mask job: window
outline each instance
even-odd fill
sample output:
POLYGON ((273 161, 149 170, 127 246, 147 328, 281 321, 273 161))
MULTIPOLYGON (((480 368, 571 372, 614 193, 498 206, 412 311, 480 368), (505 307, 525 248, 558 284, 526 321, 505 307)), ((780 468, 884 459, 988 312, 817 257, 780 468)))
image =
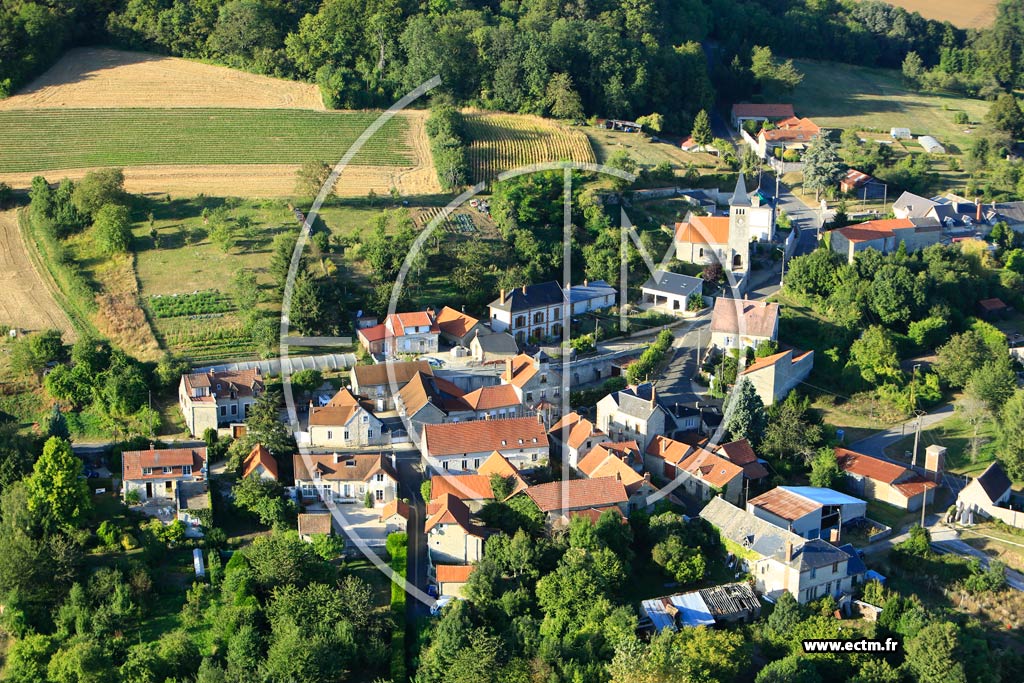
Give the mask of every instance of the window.
POLYGON ((533 398, 533 396, 532 392, 527 392, 526 395, 526 401, 528 402, 532 402, 533 398))
POLYGON ((368 416, 364 414, 363 416, 362 414, 362 421, 364 424, 368 423, 368 416))
POLYGON ((328 430, 327 433, 327 439, 329 440, 333 439, 333 432, 332 430, 328 430))
POLYGON ((468 461, 466 460, 462 460, 461 465, 461 469, 464 471, 468 469, 468 465, 467 467, 468 461))
POLYGON ((151 475, 153 472, 152 468, 143 468, 142 473, 145 476, 151 475))
POLYGON ((231 407, 231 411, 230 411, 232 415, 236 415, 237 413, 237 404, 232 404, 231 407))
POLYGON ((831 594, 832 590, 832 583, 831 581, 825 584, 825 594, 831 594))
POLYGON ((502 446, 506 446, 507 444, 506 440, 502 439, 504 440, 501 440, 501 444, 502 446))
POLYGON ((834 574, 838 572, 838 561, 833 563, 832 568, 832 573, 834 574))
POLYGON ((221 407, 220 405, 220 416, 222 417, 226 416, 227 412, 227 407, 222 405, 221 407))
POLYGON ((531 457, 532 461, 536 462, 538 459, 538 455, 537 453, 533 453, 531 457))
POLYGON ((442 466, 445 471, 448 471, 449 469, 449 461, 445 460, 444 462, 443 460, 442 466))
POLYGON ((342 437, 345 441, 349 440, 349 432, 346 428, 344 431, 343 429, 343 437, 342 437))
POLYGON ((185 476, 190 476, 192 473, 192 466, 190 465, 184 465, 182 468, 182 474, 185 476))
POLYGON ((474 469, 478 469, 480 466, 481 462, 479 458, 475 458, 477 459, 474 459, 474 469))
POLYGON ((547 382, 547 375, 546 373, 542 373, 540 379, 540 383, 542 384, 546 384, 547 382))
POLYGON ((704 255, 704 250, 705 249, 701 248, 699 250, 699 257, 703 258, 705 254, 704 255))
POLYGON ((313 475, 313 479, 318 481, 321 477, 321 472, 318 470, 314 470, 313 475))
POLYGON ((380 489, 379 489, 375 491, 375 498, 377 502, 379 502, 383 501, 384 497, 384 491, 380 489))
POLYGON ((379 472, 376 476, 376 481, 379 482, 383 482, 384 480, 384 474, 379 472))
POLYGON ((369 438, 373 438, 373 431, 372 429, 368 429, 367 432, 367 437, 369 438))
POLYGON ((811 568, 810 574, 810 578, 812 579, 816 578, 816 568, 811 568))

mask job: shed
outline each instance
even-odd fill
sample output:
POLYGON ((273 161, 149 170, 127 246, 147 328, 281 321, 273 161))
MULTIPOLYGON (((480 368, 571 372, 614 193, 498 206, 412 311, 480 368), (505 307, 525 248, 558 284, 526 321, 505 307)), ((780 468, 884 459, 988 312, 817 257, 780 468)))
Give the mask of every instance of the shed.
MULTIPOLYGON (((193 550, 193 559, 195 575, 200 578, 205 576, 205 568, 203 555, 201 549, 197 548, 193 550)), ((217 552, 215 550, 211 552, 217 552)))
POLYGON ((676 631, 679 627, 714 626, 715 620, 699 591, 646 600, 641 603, 641 615, 649 618, 658 632, 666 628, 676 631))
POLYGON ((937 139, 929 135, 924 135, 917 138, 918 143, 930 154, 945 154, 946 150, 939 142, 937 139))
POLYGON ((978 307, 981 314, 984 319, 989 320, 997 319, 1002 317, 1008 312, 1008 307, 1000 298, 981 299, 978 303, 978 307))
POLYGON ((890 132, 890 136, 894 139, 912 139, 912 134, 909 128, 897 127, 893 127, 890 132))

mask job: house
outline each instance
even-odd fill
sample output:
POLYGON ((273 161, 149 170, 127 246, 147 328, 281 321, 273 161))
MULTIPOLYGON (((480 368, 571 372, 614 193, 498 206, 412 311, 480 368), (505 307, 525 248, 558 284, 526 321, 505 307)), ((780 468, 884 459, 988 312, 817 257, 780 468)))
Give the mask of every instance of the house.
POLYGON ((905 191, 896 200, 893 204, 892 209, 896 219, 924 218, 929 216, 939 204, 933 200, 905 191))
POLYGON ((858 197, 869 198, 876 198, 875 187, 879 190, 883 189, 883 184, 877 181, 873 176, 855 169, 850 168, 840 181, 839 188, 841 193, 854 194, 858 197))
POLYGON ((761 602, 748 583, 730 583, 690 592, 641 601, 640 612, 640 628, 651 627, 658 633, 667 628, 675 632, 681 628, 702 626, 709 627, 720 624, 748 623, 760 616, 761 602))
POLYGON ((988 321, 997 320, 1002 318, 1009 312, 1009 308, 1000 298, 989 298, 978 301, 978 309, 981 314, 982 318, 988 321))
POLYGON ((837 446, 835 453, 840 468, 846 476, 848 490, 853 494, 869 500, 877 500, 910 511, 919 510, 923 499, 927 505, 932 503, 938 486, 933 482, 904 467, 891 462, 843 448, 837 446))
POLYGON ((900 218, 875 220, 832 230, 828 234, 830 248, 845 258, 848 263, 852 263, 856 253, 871 248, 885 254, 895 251, 902 242, 910 253, 942 241, 942 226, 936 218, 926 217, 924 218, 900 218))
POLYGON ((578 472, 590 479, 609 477, 617 478, 625 487, 628 497, 628 505, 630 512, 639 509, 650 510, 653 505, 649 498, 659 490, 651 481, 650 475, 645 473, 642 453, 635 441, 619 443, 599 443, 579 464, 578 472))
POLYGON ((430 561, 435 564, 469 564, 480 560, 483 555, 484 542, 488 534, 488 530, 473 521, 469 508, 461 500, 449 494, 429 502, 427 509, 427 518, 424 529, 427 539, 428 552, 430 561))
POLYGON ((579 463, 590 451, 597 444, 606 440, 607 435, 588 419, 581 417, 577 412, 571 412, 560 419, 549 431, 552 440, 559 448, 559 453, 564 463, 577 470, 579 463))
POLYGON ((528 485, 519 473, 519 470, 507 459, 495 450, 478 468, 478 474, 489 478, 495 475, 500 476, 507 480, 511 480, 513 486, 512 491, 514 493, 528 485))
POLYGON ((683 140, 680 145, 680 149, 685 152, 695 153, 704 152, 718 155, 719 151, 710 144, 702 145, 698 144, 691 135, 683 140))
POLYGON ((502 289, 499 298, 489 304, 491 330, 498 333, 509 332, 520 345, 530 340, 540 341, 551 338, 561 339, 563 333, 565 316, 604 309, 616 305, 616 290, 604 281, 584 281, 584 284, 565 288, 555 281, 532 285, 527 285, 509 291, 502 289))
POLYGON ((582 285, 575 285, 568 288, 567 297, 569 302, 571 315, 577 315, 585 313, 604 310, 615 306, 617 298, 617 290, 606 282, 602 280, 592 281, 585 279, 582 285))
POLYGON ((807 539, 826 538, 834 531, 838 537, 843 525, 866 516, 866 501, 826 488, 799 486, 780 486, 747 501, 746 510, 755 516, 807 539))
POLYGON ((474 413, 464 399, 464 393, 459 387, 445 379, 424 373, 418 372, 399 392, 395 402, 399 415, 407 418, 417 429, 425 424, 438 424, 473 419, 474 413))
POLYGON ((261 479, 276 481, 279 479, 279 472, 277 462, 267 448, 261 444, 256 444, 252 449, 243 462, 242 467, 242 479, 246 478, 250 476, 255 476, 261 479))
POLYGON ((502 362, 519 354, 518 345, 514 337, 506 332, 500 333, 485 333, 477 330, 472 339, 469 346, 471 356, 475 361, 483 363, 502 362))
POLYGON ((364 505, 368 495, 375 507, 380 507, 397 498, 398 477, 392 463, 382 454, 359 454, 353 453, 307 454, 298 453, 293 455, 293 463, 295 486, 303 499, 317 499, 339 503, 352 503, 364 505))
POLYGON ((749 265, 750 242, 753 235, 747 212, 753 213, 754 208, 746 190, 744 177, 740 173, 730 204, 729 217, 687 215, 684 221, 674 225, 674 245, 677 259, 684 262, 702 265, 720 263, 722 268, 737 275, 745 274, 749 265))
POLYGON ((392 361, 371 365, 357 365, 351 370, 352 393, 358 396, 363 396, 374 402, 377 412, 395 409, 394 395, 418 373, 433 375, 433 370, 427 361, 392 361))
POLYGON ((448 474, 431 476, 431 488, 430 492, 431 500, 437 500, 449 495, 453 496, 467 505, 471 512, 477 512, 488 502, 495 501, 495 495, 492 489, 489 476, 478 474, 448 474))
POLYGON ((899 127, 892 127, 890 131, 890 136, 894 139, 900 140, 905 139, 910 139, 913 137, 911 132, 909 128, 899 127))
POLYGON ((811 140, 821 133, 821 128, 810 119, 794 116, 777 122, 773 128, 767 128, 763 127, 758 134, 755 150, 759 156, 763 159, 773 154, 775 149, 804 151, 811 140))
POLYGON ((347 448, 379 445, 389 443, 389 437, 385 430, 384 423, 374 415, 372 403, 354 394, 348 388, 341 388, 325 406, 310 406, 308 420, 309 442, 313 448, 347 448))
POLYGON ((779 305, 774 303, 718 297, 713 308, 711 322, 711 344, 722 350, 756 348, 762 341, 776 341, 778 336, 779 312, 779 305))
POLYGON ((254 369, 183 374, 179 384, 179 406, 191 435, 200 436, 208 429, 216 429, 222 425, 244 421, 255 402, 264 391, 264 383, 260 369, 254 369))
POLYGON ((784 351, 757 359, 738 374, 750 380, 765 406, 771 405, 784 399, 789 392, 808 377, 813 367, 813 351, 799 352, 793 349, 788 349, 784 351))
POLYGON ((608 119, 603 121, 602 121, 600 125, 607 129, 612 130, 631 133, 637 133, 642 131, 642 124, 633 121, 612 119, 608 119))
POLYGON ((317 513, 300 513, 298 516, 298 535, 303 541, 312 542, 314 535, 323 535, 330 536, 334 534, 332 516, 329 512, 319 512, 317 513))
POLYGON ((547 517, 549 525, 556 528, 569 523, 571 512, 597 510, 597 517, 606 510, 617 509, 626 518, 629 514, 629 496, 623 483, 614 476, 586 479, 575 479, 551 482, 528 487, 516 495, 524 495, 530 498, 547 517))
POLYGON ((453 345, 468 347, 472 339, 481 333, 487 334, 491 331, 478 319, 445 305, 437 315, 436 321, 441 337, 453 345))
POLYGON ((647 471, 669 482, 678 481, 683 490, 700 502, 720 494, 738 505, 743 491, 743 468, 701 447, 687 444, 658 434, 644 451, 644 461, 647 471))
POLYGON ((1015 512, 1007 509, 1012 493, 1012 483, 999 462, 992 462, 983 473, 973 480, 958 494, 957 501, 958 510, 970 513, 969 521, 973 521, 974 516, 993 517, 1013 526, 1023 526, 1024 521, 1018 520, 1015 512))
POLYGON ((513 385, 503 384, 481 387, 464 395, 463 400, 473 414, 473 419, 500 419, 524 417, 524 410, 521 398, 513 385))
POLYGON ((383 354, 387 357, 394 358, 401 354, 424 354, 437 352, 440 331, 431 312, 420 312, 398 313, 388 315, 384 323, 372 327, 357 329, 357 338, 368 354, 383 354))
POLYGON ((500 376, 500 383, 512 386, 526 412, 543 412, 557 415, 559 399, 561 395, 561 373, 551 365, 549 357, 541 351, 533 356, 520 354, 510 359, 506 359, 505 370, 500 376))
POLYGON ((780 121, 796 117, 792 104, 765 104, 737 103, 732 106, 731 115, 731 122, 734 128, 742 128, 744 121, 780 121))
POLYGON ((389 534, 395 532, 406 532, 411 513, 409 504, 397 498, 385 504, 381 511, 379 518, 379 522, 384 525, 385 533, 389 534))
POLYGON ((938 140, 932 136, 928 135, 922 135, 917 138, 918 142, 925 151, 930 154, 946 154, 946 150, 944 146, 940 144, 938 140))
POLYGON ((711 449, 716 453, 742 468, 745 481, 757 485, 765 481, 769 475, 768 471, 764 463, 757 458, 747 439, 741 439, 736 441, 719 445, 711 449))
POLYGON ((434 569, 436 582, 439 596, 451 596, 457 598, 464 598, 463 590, 476 566, 472 565, 459 565, 437 564, 434 569))
POLYGON ((738 556, 754 580, 754 587, 759 592, 776 598, 784 591, 790 592, 802 605, 827 595, 838 597, 862 583, 865 569, 862 562, 854 561, 855 557, 821 539, 808 540, 777 526, 731 504, 720 497, 714 497, 699 515, 718 529, 728 551, 738 556))
POLYGON ((426 465, 435 472, 454 473, 476 473, 482 462, 496 452, 505 458, 519 470, 541 468, 548 464, 549 449, 545 426, 537 418, 523 418, 484 420, 443 424, 428 424, 423 426, 420 444, 420 451, 426 465))
POLYGON ((674 419, 669 411, 658 401, 655 388, 653 383, 643 383, 607 395, 597 403, 597 427, 613 441, 620 442, 634 439, 644 451, 655 436, 672 432, 675 428, 674 419))
POLYGON ((662 270, 656 270, 651 277, 641 286, 642 304, 670 312, 679 313, 688 311, 689 298, 694 295, 703 295, 703 279, 662 270))
POLYGON ((177 508, 179 499, 179 487, 186 483, 205 480, 207 461, 207 448, 188 448, 156 449, 151 445, 148 450, 134 451, 126 451, 122 453, 122 492, 126 500, 134 492, 142 503, 156 502, 161 505, 170 504, 177 508))

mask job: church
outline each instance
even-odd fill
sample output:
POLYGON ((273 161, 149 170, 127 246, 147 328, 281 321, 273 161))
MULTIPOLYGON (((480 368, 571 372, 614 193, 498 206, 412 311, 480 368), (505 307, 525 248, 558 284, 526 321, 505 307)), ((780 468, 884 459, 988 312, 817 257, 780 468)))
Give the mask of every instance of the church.
POLYGON ((702 265, 718 262, 727 271, 733 273, 740 281, 744 280, 749 267, 751 241, 772 239, 774 229, 774 211, 770 204, 763 203, 757 192, 753 202, 747 192, 744 176, 740 174, 733 194, 729 201, 729 216, 699 216, 689 213, 685 220, 675 225, 674 242, 677 260, 702 265))

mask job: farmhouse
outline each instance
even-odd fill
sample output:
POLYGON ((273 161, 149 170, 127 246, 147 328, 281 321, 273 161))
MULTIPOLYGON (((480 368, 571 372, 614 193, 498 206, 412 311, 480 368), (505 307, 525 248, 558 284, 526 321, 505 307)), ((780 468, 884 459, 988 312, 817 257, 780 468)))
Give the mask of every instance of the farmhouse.
POLYGON ((179 384, 179 406, 190 434, 194 436, 201 436, 206 429, 216 429, 221 425, 244 421, 254 403, 264 390, 264 384, 260 368, 245 370, 183 374, 179 384))
POLYGON ((437 315, 436 323, 442 338, 454 345, 468 347, 472 339, 481 333, 486 334, 490 331, 480 320, 445 305, 437 315))
POLYGON ((758 134, 757 143, 755 150, 762 159, 773 154, 776 149, 786 150, 793 149, 800 151, 805 150, 809 142, 822 131, 810 118, 799 118, 794 116, 780 121, 772 128, 762 128, 758 134))
POLYGON ((395 394, 420 372, 431 377, 434 372, 427 361, 392 361, 371 365, 357 365, 351 370, 352 394, 363 396, 374 402, 377 412, 395 409, 394 391, 395 394))
POLYGON ((374 415, 371 403, 355 395, 348 388, 341 388, 325 406, 310 406, 308 423, 310 446, 317 448, 343 448, 360 447, 385 444, 389 441, 383 422, 374 415))
POLYGON ((763 341, 776 341, 778 335, 779 305, 775 303, 717 297, 713 308, 711 322, 711 344, 723 350, 734 349, 755 348, 763 341))
POLYGON ((420 448, 425 464, 435 472, 456 473, 476 473, 483 461, 496 451, 519 470, 538 468, 547 465, 549 449, 544 423, 535 418, 513 418, 442 424, 428 424, 423 427, 420 448))
POLYGON ((688 311, 689 298, 694 295, 701 295, 703 291, 703 279, 662 270, 656 270, 650 279, 642 285, 641 290, 642 298, 641 305, 676 313, 688 311))
POLYGON ((938 220, 931 218, 897 218, 870 221, 833 230, 829 234, 829 241, 831 249, 845 258, 848 263, 852 263, 856 253, 871 248, 884 254, 892 252, 899 248, 900 243, 904 243, 908 252, 914 252, 941 241, 942 237, 942 227, 938 220))
POLYGON ((863 563, 843 550, 819 539, 807 540, 737 507, 716 496, 699 514, 718 529, 729 550, 739 556, 754 580, 755 590, 776 598, 787 590, 803 605, 826 595, 837 597, 849 591, 862 582, 865 569, 863 563))
POLYGON ((365 350, 371 354, 383 354, 387 357, 394 358, 401 354, 421 354, 437 352, 440 331, 430 311, 426 312, 398 313, 389 315, 383 324, 357 330, 357 337, 365 350))
POLYGON ((834 530, 837 536, 843 525, 866 516, 866 503, 862 500, 825 488, 780 486, 749 500, 745 509, 756 517, 808 539, 827 538, 834 530))
POLYGON ((840 469, 845 473, 847 480, 847 489, 854 494, 870 500, 877 500, 910 511, 920 509, 923 498, 929 504, 933 502, 937 485, 912 471, 894 463, 836 446, 835 453, 840 469))
POLYGON ((675 423, 671 413, 658 401, 655 388, 653 383, 644 383, 609 394, 600 400, 597 405, 597 427, 612 440, 619 442, 634 440, 645 450, 655 436, 675 431, 675 423))
POLYGON ((293 454, 293 466, 295 487, 303 499, 329 500, 338 503, 349 503, 364 504, 368 493, 373 505, 380 507, 397 498, 398 478, 391 462, 381 454, 356 454, 352 453, 312 454, 293 454))
POLYGON ((757 121, 761 122, 772 121, 780 121, 795 118, 795 113, 792 104, 763 104, 737 103, 732 106, 731 115, 732 126, 739 129, 745 121, 757 121))
POLYGON ((788 349, 779 353, 757 359, 741 371, 740 376, 750 380, 764 405, 770 405, 785 398, 791 390, 807 378, 813 367, 813 351, 799 352, 792 349, 788 349))
POLYGON ((122 492, 126 500, 133 493, 144 503, 153 503, 157 505, 169 505, 176 509, 179 505, 179 489, 183 489, 189 482, 201 482, 205 480, 207 461, 206 447, 199 448, 155 449, 152 444, 148 450, 134 451, 126 451, 122 453, 122 492))
POLYGON ((841 180, 839 186, 840 192, 854 195, 865 200, 870 199, 880 199, 885 197, 885 184, 877 180, 872 176, 855 169, 850 168, 841 180))

